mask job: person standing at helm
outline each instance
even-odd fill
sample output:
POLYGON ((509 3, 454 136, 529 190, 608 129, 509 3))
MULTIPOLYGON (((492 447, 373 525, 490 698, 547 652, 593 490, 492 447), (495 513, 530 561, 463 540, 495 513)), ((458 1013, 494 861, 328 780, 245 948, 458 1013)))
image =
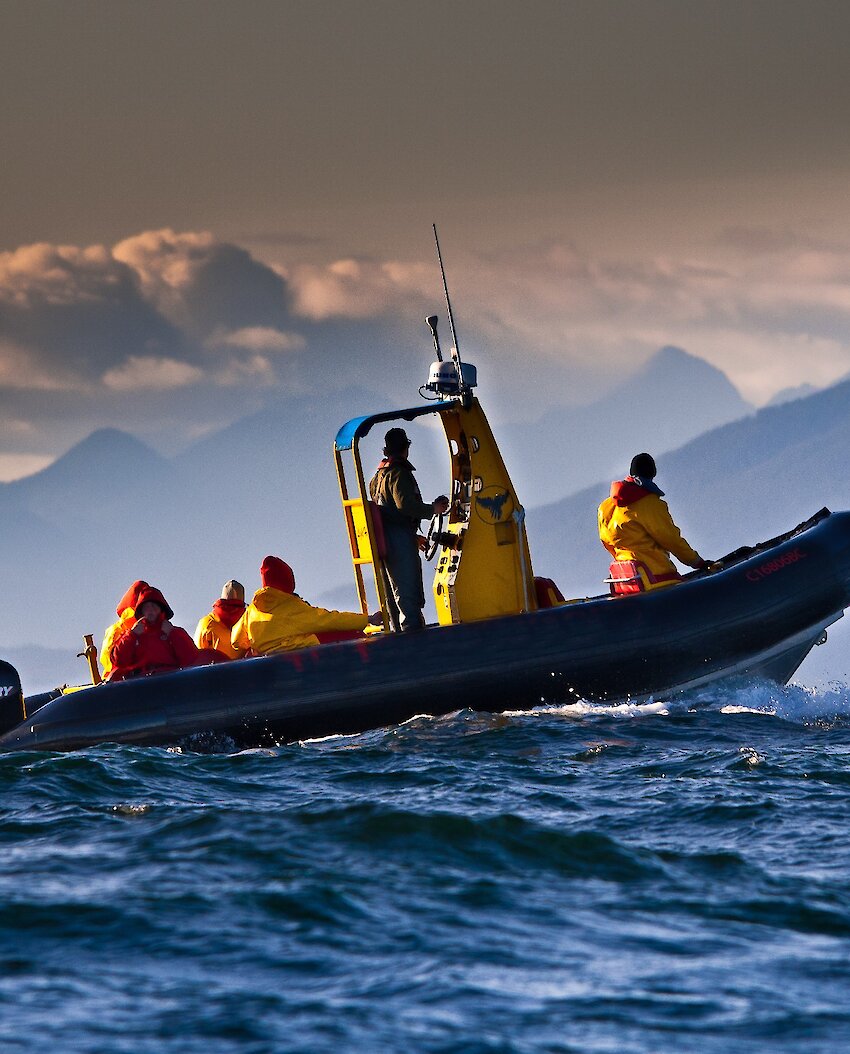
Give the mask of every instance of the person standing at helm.
POLYGON ((449 499, 440 495, 430 504, 424 503, 414 475, 414 467, 408 459, 410 440, 403 429, 394 426, 385 434, 384 457, 369 485, 371 497, 380 508, 386 546, 385 564, 393 597, 399 614, 401 632, 422 629, 425 625, 423 612, 425 601, 422 571, 417 536, 421 520, 448 511, 449 499))
POLYGON ((653 480, 657 471, 654 459, 647 453, 641 453, 632 458, 629 477, 612 483, 610 496, 600 504, 598 511, 599 538, 616 562, 636 561, 644 590, 672 584, 682 577, 670 559, 671 555, 688 567, 704 569, 708 564, 683 538, 670 513, 662 492, 653 480))
POLYGON ((230 659, 237 658, 238 654, 231 644, 231 632, 233 627, 245 611, 244 586, 236 580, 230 580, 223 586, 220 598, 213 603, 212 611, 200 620, 195 631, 195 644, 199 649, 215 651, 230 659))

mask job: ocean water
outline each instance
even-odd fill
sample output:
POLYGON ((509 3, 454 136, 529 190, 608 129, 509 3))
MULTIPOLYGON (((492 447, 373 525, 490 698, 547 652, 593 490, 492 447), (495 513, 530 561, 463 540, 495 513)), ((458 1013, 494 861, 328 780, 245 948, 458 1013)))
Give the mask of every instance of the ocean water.
POLYGON ((551 706, 493 717, 462 710, 444 719, 419 718, 397 728, 260 751, 131 748, 104 746, 70 754, 0 755, 0 1050, 143 1054, 342 1051, 525 1054, 532 1052, 835 1052, 850 1049, 850 691, 739 683, 703 691, 672 703, 551 706))

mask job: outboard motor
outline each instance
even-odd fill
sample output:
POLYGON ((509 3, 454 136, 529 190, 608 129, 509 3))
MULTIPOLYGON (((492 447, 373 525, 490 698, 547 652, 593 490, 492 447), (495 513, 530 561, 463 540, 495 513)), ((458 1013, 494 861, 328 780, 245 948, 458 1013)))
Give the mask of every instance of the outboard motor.
POLYGON ((0 660, 0 735, 19 725, 26 717, 23 695, 20 677, 17 671, 10 663, 0 660))

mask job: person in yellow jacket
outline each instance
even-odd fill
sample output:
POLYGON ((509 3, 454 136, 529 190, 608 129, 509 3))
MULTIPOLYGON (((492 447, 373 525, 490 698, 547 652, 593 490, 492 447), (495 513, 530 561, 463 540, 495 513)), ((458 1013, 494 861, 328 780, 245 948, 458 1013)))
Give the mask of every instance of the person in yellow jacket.
POLYGON ((199 649, 218 652, 221 656, 231 659, 239 657, 231 643, 232 629, 246 609, 244 599, 245 593, 244 586, 236 580, 230 580, 223 586, 220 599, 214 602, 212 610, 197 623, 194 640, 199 649))
POLYGON ((279 558, 267 555, 260 568, 262 588, 258 590, 242 616, 232 629, 231 644, 238 658, 247 654, 262 655, 314 646, 324 642, 359 637, 368 624, 379 624, 382 620, 380 615, 370 617, 360 613, 335 611, 312 606, 294 593, 295 579, 291 567, 279 558))
POLYGON ((113 666, 110 653, 113 645, 124 632, 132 628, 136 621, 135 610, 138 598, 142 591, 151 588, 144 580, 136 580, 127 590, 117 605, 116 610, 118 620, 106 629, 100 653, 100 660, 103 679, 108 680, 113 670, 113 666))
POLYGON ((709 565, 686 541, 673 520, 661 491, 654 482, 657 469, 653 458, 646 452, 632 458, 629 477, 612 483, 610 496, 600 504, 598 511, 599 538, 616 562, 636 561, 644 590, 672 584, 682 578, 669 556, 690 567, 700 569, 709 565))

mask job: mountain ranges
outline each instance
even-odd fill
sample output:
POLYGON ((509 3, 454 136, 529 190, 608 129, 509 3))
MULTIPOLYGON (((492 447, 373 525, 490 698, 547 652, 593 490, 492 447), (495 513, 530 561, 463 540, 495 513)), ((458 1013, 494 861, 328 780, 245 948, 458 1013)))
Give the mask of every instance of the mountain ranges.
MULTIPOLYGON (((387 409, 365 388, 271 400, 261 411, 203 439, 175 458, 165 458, 127 433, 111 429, 95 432, 42 472, 0 487, 4 531, 0 562, 7 598, 0 620, 3 655, 50 655, 49 649, 80 650, 85 631, 99 639, 128 583, 141 576, 161 588, 176 611, 175 621, 192 631, 227 579, 238 578, 250 593, 258 586, 257 569, 266 553, 279 554, 294 567, 299 593, 312 602, 354 607, 356 600, 332 454, 332 437, 348 418, 387 409)), ((850 480, 841 462, 850 437, 850 381, 755 413, 719 371, 677 349, 667 348, 597 403, 547 415, 534 424, 495 427, 508 467, 525 505, 535 573, 555 578, 567 597, 601 593, 608 559, 596 536, 596 507, 608 491, 610 479, 626 474, 631 454, 647 449, 657 457, 659 483, 686 538, 707 559, 785 531, 823 506, 850 508, 850 480)), ((412 455, 425 501, 445 489, 445 441, 433 422, 404 424, 413 439, 412 455)), ((362 444, 364 470, 369 473, 381 454, 382 426, 362 444)), ((35 662, 32 676, 48 677, 35 662)))

